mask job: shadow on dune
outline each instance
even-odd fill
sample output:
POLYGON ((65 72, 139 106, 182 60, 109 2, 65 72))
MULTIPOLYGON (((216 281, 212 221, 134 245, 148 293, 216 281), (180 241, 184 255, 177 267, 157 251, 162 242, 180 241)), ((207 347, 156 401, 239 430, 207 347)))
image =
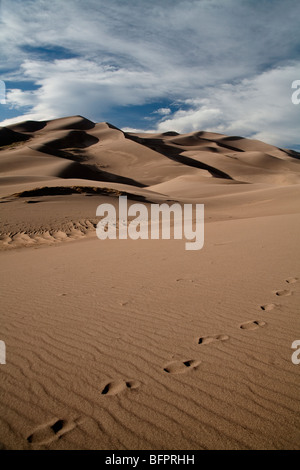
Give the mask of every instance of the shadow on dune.
POLYGON ((171 136, 175 137, 180 135, 180 134, 174 131, 168 131, 166 132, 165 132, 161 135, 168 137, 166 136, 171 136))
POLYGON ((71 130, 69 131, 75 130, 86 131, 94 128, 96 124, 89 120, 81 116, 76 116, 69 118, 61 118, 56 120, 44 121, 37 121, 29 120, 14 124, 6 126, 6 128, 16 132, 25 133, 34 133, 46 128, 45 130, 71 130))
POLYGON ((22 198, 25 197, 38 197, 45 196, 66 195, 87 193, 92 194, 117 195, 117 196, 122 194, 121 192, 110 188, 101 188, 86 186, 57 186, 51 187, 46 186, 28 190, 18 193, 13 194, 13 196, 22 198))
POLYGON ((300 153, 296 151, 292 150, 281 149, 280 147, 280 150, 290 157, 293 158, 297 159, 295 160, 300 160, 300 153))
POLYGON ((46 147, 51 150, 53 149, 58 150, 72 148, 84 149, 94 145, 99 142, 98 138, 92 135, 88 134, 84 131, 80 130, 71 130, 62 136, 54 139, 48 140, 41 144, 41 147, 47 146, 46 147))
MULTIPOLYGON (((73 162, 66 168, 60 172, 57 176, 64 179, 87 179, 93 181, 111 182, 129 185, 142 188, 147 186, 133 179, 105 171, 93 165, 87 164, 88 158, 76 149, 68 150, 62 150, 58 148, 52 148, 51 146, 44 144, 39 145, 32 145, 30 148, 43 154, 49 155, 71 161, 73 162)), ((94 142, 99 140, 98 138, 91 136, 94 142)), ((90 143, 86 144, 87 146, 92 145, 90 140, 90 143)), ((81 148, 85 148, 82 144, 81 148)))
POLYGON ((29 133, 38 131, 42 129, 47 125, 47 121, 33 121, 29 120, 17 124, 13 124, 7 127, 12 130, 23 133, 21 132, 29 133))
POLYGON ((165 156, 165 157, 182 164, 195 168, 207 170, 213 177, 227 179, 232 180, 232 177, 226 173, 214 167, 199 161, 193 159, 193 158, 182 155, 183 149, 178 148, 165 143, 162 139, 158 139, 144 138, 134 135, 125 133, 125 137, 149 148, 165 156))
POLYGON ((226 136, 228 137, 223 137, 222 140, 222 142, 227 141, 233 141, 246 140, 246 139, 240 136, 226 136))
POLYGON ((122 133, 123 133, 123 131, 117 127, 112 124, 108 122, 105 122, 106 125, 111 129, 116 130, 122 133))
MULTIPOLYGON (((125 191, 120 191, 116 189, 105 187, 80 186, 76 185, 77 186, 60 186, 50 187, 46 186, 20 192, 12 195, 17 198, 51 196, 68 195, 77 194, 96 195, 113 196, 111 197, 127 196, 128 199, 146 202, 150 202, 147 198, 141 195, 129 193, 125 191)), ((30 203, 34 203, 36 201, 27 201, 30 203)))
MULTIPOLYGON (((221 138, 220 140, 208 139, 207 137, 201 136, 201 139, 208 142, 217 143, 218 146, 235 152, 238 153, 238 152, 242 152, 245 151, 240 149, 240 148, 230 145, 229 145, 225 142, 230 141, 228 142, 233 141, 231 142, 238 141, 247 140, 247 139, 242 137, 236 136, 231 137, 231 136, 221 138)), ((203 133, 201 132, 198 134, 200 135, 203 133)))
POLYGON ((115 174, 107 172, 87 164, 83 164, 76 162, 71 164, 57 175, 59 178, 68 179, 85 179, 93 181, 110 182, 129 185, 141 188, 146 186, 135 180, 115 174))
POLYGON ((0 148, 5 146, 12 145, 15 143, 23 142, 27 141, 30 137, 22 134, 11 129, 4 127, 0 128, 0 148))

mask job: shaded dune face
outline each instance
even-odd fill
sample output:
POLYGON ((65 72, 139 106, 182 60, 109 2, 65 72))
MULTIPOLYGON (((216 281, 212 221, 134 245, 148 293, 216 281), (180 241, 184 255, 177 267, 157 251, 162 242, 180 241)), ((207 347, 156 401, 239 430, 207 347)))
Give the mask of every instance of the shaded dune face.
POLYGON ((24 134, 5 127, 0 127, 0 143, 1 147, 11 146, 11 145, 26 141, 29 137, 24 134))

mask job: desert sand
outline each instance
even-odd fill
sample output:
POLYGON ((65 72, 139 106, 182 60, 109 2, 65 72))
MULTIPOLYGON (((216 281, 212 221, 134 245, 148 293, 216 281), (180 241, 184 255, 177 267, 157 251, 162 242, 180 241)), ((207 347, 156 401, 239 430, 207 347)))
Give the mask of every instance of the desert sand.
POLYGON ((79 115, 45 122, 24 122, 0 129, 0 211, 1 306, 0 339, 6 343, 6 364, 0 364, 0 449, 166 449, 298 449, 300 438, 300 366, 292 362, 292 342, 300 339, 299 299, 300 295, 300 153, 254 140, 201 131, 183 135, 172 132, 161 134, 142 134, 126 133, 107 123, 95 124, 79 115), (200 251, 185 251, 183 240, 99 240, 96 236, 96 207, 108 201, 117 207, 119 195, 127 195, 130 203, 200 203, 205 205, 205 243, 200 251))

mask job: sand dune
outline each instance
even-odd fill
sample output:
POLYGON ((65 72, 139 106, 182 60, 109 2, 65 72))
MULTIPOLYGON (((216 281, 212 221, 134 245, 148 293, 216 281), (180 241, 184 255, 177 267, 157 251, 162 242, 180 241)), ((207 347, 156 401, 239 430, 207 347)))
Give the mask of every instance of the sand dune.
MULTIPOLYGON (((182 136, 172 133, 158 134, 154 135, 148 134, 141 135, 125 133, 108 123, 95 124, 79 116, 45 122, 26 122, 10 126, 1 130, 1 175, 11 172, 13 165, 18 169, 26 167, 27 175, 35 175, 39 171, 42 177, 47 176, 43 168, 45 161, 50 162, 50 155, 53 162, 59 161, 63 166, 66 159, 76 163, 74 168, 84 171, 92 171, 97 182, 100 176, 106 182, 104 174, 115 175, 114 181, 122 177, 131 180, 133 186, 149 186, 163 183, 178 177, 190 175, 203 175, 196 170, 205 170, 219 183, 219 179, 228 179, 242 183, 246 182, 257 183, 264 182, 277 185, 295 184, 299 182, 299 160, 295 152, 278 149, 264 143, 236 137, 227 137, 222 135, 204 132, 196 132, 182 136)), ((55 176, 63 180, 69 177, 58 170, 50 171, 49 176, 55 176)))
MULTIPOLYGON (((21 205, 14 194, 42 187, 53 187, 88 186, 122 191, 134 198, 142 197, 149 201, 164 201, 170 199, 182 202, 201 201, 207 206, 210 220, 251 216, 260 216, 269 214, 294 213, 298 211, 297 202, 300 180, 300 164, 299 155, 292 151, 282 150, 262 142, 201 131, 183 135, 172 132, 160 134, 140 134, 126 133, 109 123, 94 124, 80 115, 51 121, 37 122, 29 121, 2 128, 3 144, 0 154, 0 193, 9 213, 14 212, 13 207, 21 205)), ((1 239, 6 241, 2 248, 14 247, 12 227, 15 223, 11 222, 1 229, 1 239)), ((42 202, 46 202, 49 214, 58 206, 44 194, 42 202)), ((91 201, 82 196, 86 209, 87 218, 92 221, 91 201)), ((30 204, 22 205, 28 221, 31 217, 30 204)), ((57 218, 54 230, 61 232, 61 220, 57 218)), ((32 226, 23 219, 25 233, 32 226)), ((74 223, 81 224, 79 217, 74 223)), ((56 195, 62 197, 62 191, 56 195)), ((98 196, 94 192, 89 196, 98 196)), ((66 200, 71 198, 64 194, 66 200)))
POLYGON ((292 342, 299 338, 300 255, 299 242, 300 153, 253 140, 202 131, 181 135, 171 131, 161 134, 126 133, 108 123, 94 123, 79 115, 50 121, 19 123, 0 129, 0 176, 1 320, 0 339, 6 343, 6 364, 0 364, 0 449, 298 449, 300 433, 299 366, 292 363, 292 342), (148 208, 150 203, 205 203, 205 241, 203 250, 186 252, 183 240, 97 240, 95 230, 97 224, 96 209, 99 204, 110 202, 117 208, 119 195, 127 195, 130 204, 142 201, 148 208))
MULTIPOLYGON (((1 143, 4 147, 1 152, 1 170, 2 176, 11 171, 14 166, 18 170, 25 167, 28 176, 40 173, 42 177, 46 176, 44 164, 52 161, 65 165, 64 159, 74 162, 71 173, 79 171, 92 172, 90 180, 94 175, 95 181, 117 181, 120 177, 130 179, 133 186, 152 186, 170 181, 177 177, 197 175, 202 176, 205 172, 198 172, 199 169, 208 172, 219 185, 225 178, 240 183, 261 183, 283 185, 299 183, 299 156, 293 152, 279 149, 257 141, 204 132, 196 132, 182 136, 173 133, 140 135, 125 133, 108 123, 94 124, 79 116, 41 123, 27 122, 10 126, 1 130, 1 143), (106 172, 111 178, 104 178, 106 172)), ((67 171, 61 174, 58 164, 57 170, 50 170, 49 176, 61 178, 62 184, 69 176, 67 171)), ((86 174, 81 176, 86 180, 86 174)))

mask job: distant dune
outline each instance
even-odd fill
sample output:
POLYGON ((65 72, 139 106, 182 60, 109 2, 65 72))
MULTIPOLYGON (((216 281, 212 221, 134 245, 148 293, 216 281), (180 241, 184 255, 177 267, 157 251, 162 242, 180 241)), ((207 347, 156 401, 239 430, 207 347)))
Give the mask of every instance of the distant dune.
POLYGON ((172 131, 161 134, 140 134, 124 132, 108 123, 94 123, 78 115, 45 122, 26 121, 0 129, 0 211, 1 287, 0 340, 6 344, 6 364, 0 364, 0 449, 298 449, 300 436, 299 367, 292 362, 292 342, 300 339, 299 297, 300 293, 300 153, 278 148, 260 141, 202 131, 181 135, 172 131), (182 240, 97 240, 96 235, 96 207, 103 202, 110 202, 117 208, 119 195, 127 195, 129 203, 203 203, 205 208, 205 240, 203 250, 186 252, 182 240))
POLYGON ((238 183, 241 192, 273 186, 283 186, 299 183, 300 154, 287 150, 277 148, 259 141, 205 132, 196 132, 184 135, 180 135, 171 132, 162 134, 138 134, 126 133, 107 123, 96 124, 79 116, 50 121, 40 122, 30 121, 9 126, 0 130, 1 170, 1 194, 8 194, 14 182, 13 175, 16 179, 16 184, 21 183, 19 178, 26 177, 26 185, 30 185, 29 178, 34 177, 32 183, 36 185, 36 178, 40 175, 43 185, 46 177, 51 181, 60 178, 60 185, 67 185, 67 179, 74 178, 119 183, 147 189, 159 185, 160 191, 167 195, 171 189, 173 196, 182 198, 182 189, 176 190, 178 178, 190 180, 194 183, 192 189, 189 185, 189 198, 205 197, 206 184, 222 185, 220 191, 226 194, 232 190, 227 185, 238 183), (246 188, 244 183, 251 183, 251 187, 246 188), (7 185, 8 175, 11 179, 7 185))
MULTIPOLYGON (((300 155, 293 151, 278 148, 259 141, 201 131, 183 135, 171 131, 161 134, 137 134, 124 132, 109 123, 96 124, 80 116, 74 116, 43 122, 27 121, 0 129, 0 194, 3 205, 9 200, 10 204, 3 206, 3 217, 10 217, 10 222, 1 227, 2 248, 11 248, 19 245, 37 243, 44 229, 43 220, 39 215, 39 223, 30 219, 40 212, 36 209, 27 216, 28 208, 23 203, 21 221, 26 236, 19 237, 19 226, 11 215, 11 207, 20 207, 20 203, 14 195, 39 189, 38 195, 50 196, 49 190, 42 188, 55 187, 57 195, 67 195, 61 188, 70 187, 94 187, 108 189, 125 193, 132 199, 161 202, 169 199, 184 202, 203 202, 212 219, 243 218, 247 206, 247 217, 297 212, 300 177, 300 155), (38 240, 34 232, 38 232, 38 240)), ((95 207, 81 195, 80 206, 86 205, 83 218, 89 220, 94 234, 95 207)), ((60 210, 54 205, 56 211, 55 224, 52 220, 52 231, 61 231, 60 210)), ((72 222, 82 226, 82 221, 72 213, 72 222)), ((48 217, 52 216, 51 202, 48 197, 48 217)))

